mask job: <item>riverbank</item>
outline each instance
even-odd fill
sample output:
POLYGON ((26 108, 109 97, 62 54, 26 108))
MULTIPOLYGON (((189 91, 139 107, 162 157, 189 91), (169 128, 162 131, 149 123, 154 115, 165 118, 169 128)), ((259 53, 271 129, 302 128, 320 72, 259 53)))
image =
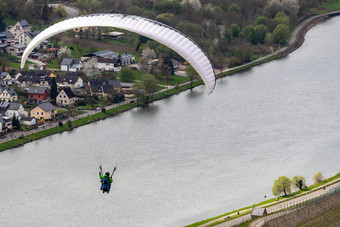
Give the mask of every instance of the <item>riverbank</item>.
POLYGON ((323 188, 340 184, 340 173, 339 173, 331 177, 318 184, 309 186, 308 188, 298 191, 286 196, 279 196, 279 197, 264 201, 254 205, 245 207, 208 219, 185 226, 186 227, 192 227, 203 226, 205 227, 214 226, 232 221, 235 223, 242 223, 242 219, 244 221, 250 217, 245 217, 250 214, 253 207, 262 207, 267 209, 267 211, 269 207, 277 212, 281 210, 279 207, 287 208, 287 203, 294 204, 298 203, 292 203, 292 200, 306 201, 307 200, 313 198, 312 194, 318 191, 322 194, 327 192, 323 188))
MULTIPOLYGON (((255 66, 286 56, 296 50, 303 44, 305 35, 310 28, 329 17, 339 15, 339 11, 315 16, 307 19, 298 26, 293 33, 289 45, 278 50, 273 53, 249 63, 233 68, 229 69, 226 71, 216 75, 216 79, 218 79, 238 73, 249 69, 255 66)), ((105 119, 139 106, 137 103, 127 103, 111 109, 107 109, 107 111, 98 113, 72 121, 72 128, 65 124, 62 127, 58 126, 24 136, 20 136, 14 139, 0 144, 0 152, 9 149, 21 146, 25 144, 48 136, 66 131, 97 121, 105 119)), ((173 88, 159 93, 157 93, 150 98, 150 102, 157 101, 171 96, 190 89, 189 81, 173 88)), ((204 83, 201 81, 196 81, 193 85, 193 87, 199 86, 204 83)))

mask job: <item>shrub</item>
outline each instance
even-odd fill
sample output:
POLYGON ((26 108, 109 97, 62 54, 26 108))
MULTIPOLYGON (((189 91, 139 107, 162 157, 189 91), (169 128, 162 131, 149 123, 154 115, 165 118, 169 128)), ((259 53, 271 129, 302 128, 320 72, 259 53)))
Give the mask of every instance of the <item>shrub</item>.
POLYGON ((322 182, 323 180, 323 174, 322 176, 321 172, 318 172, 314 175, 313 180, 315 184, 317 184, 322 182))
POLYGON ((106 113, 106 108, 102 107, 104 108, 101 109, 102 113, 106 113))
POLYGON ((63 123, 60 121, 59 120, 58 125, 59 127, 63 127, 63 123))

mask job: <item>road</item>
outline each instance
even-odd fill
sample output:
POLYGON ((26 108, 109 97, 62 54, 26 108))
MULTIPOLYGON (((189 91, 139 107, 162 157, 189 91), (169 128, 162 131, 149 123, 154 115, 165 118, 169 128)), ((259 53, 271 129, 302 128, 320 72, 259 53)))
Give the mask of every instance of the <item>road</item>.
POLYGON ((55 8, 59 7, 57 6, 59 5, 63 6, 67 14, 66 20, 67 19, 68 19, 79 16, 79 9, 75 8, 76 7, 69 6, 62 4, 48 4, 48 6, 55 8))
MULTIPOLYGON (((338 187, 340 187, 340 183, 339 179, 335 179, 335 180, 324 185, 314 189, 316 191, 310 192, 306 192, 288 199, 285 199, 261 206, 262 207, 272 205, 272 206, 266 208, 268 213, 269 214, 297 204, 311 199, 327 193, 332 190, 338 187), (325 189, 321 188, 325 187, 325 189), (337 182, 334 184, 332 183, 337 182)), ((233 226, 238 225, 251 219, 251 218, 250 214, 248 214, 215 226, 222 227, 229 227, 233 226)), ((258 227, 263 226, 264 222, 264 218, 260 218, 262 219, 258 219, 250 224, 249 226, 254 227, 258 227)), ((207 226, 207 225, 217 221, 224 220, 235 215, 239 215, 237 213, 233 213, 203 225, 201 226, 207 226)), ((252 208, 240 212, 240 214, 253 210, 252 209, 252 208)))

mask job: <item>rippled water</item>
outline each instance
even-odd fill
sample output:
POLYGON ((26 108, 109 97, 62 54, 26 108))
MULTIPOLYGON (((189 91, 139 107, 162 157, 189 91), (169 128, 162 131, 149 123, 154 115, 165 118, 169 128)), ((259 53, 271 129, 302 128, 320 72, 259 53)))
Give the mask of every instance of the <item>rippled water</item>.
POLYGON ((340 170, 340 113, 340 53, 337 47, 340 34, 340 18, 338 17, 314 27, 307 35, 304 45, 297 51, 283 59, 259 66, 241 74, 219 80, 213 94, 207 96, 204 86, 152 104, 149 108, 132 110, 119 116, 34 142, 19 148, 0 153, 0 226, 181 226, 261 201, 264 196, 271 197, 271 187, 274 180, 281 175, 292 177, 297 174, 305 176, 309 184, 315 172, 321 171, 327 178, 340 170), (100 161, 106 169, 118 164, 111 193, 102 195, 97 170, 100 161))

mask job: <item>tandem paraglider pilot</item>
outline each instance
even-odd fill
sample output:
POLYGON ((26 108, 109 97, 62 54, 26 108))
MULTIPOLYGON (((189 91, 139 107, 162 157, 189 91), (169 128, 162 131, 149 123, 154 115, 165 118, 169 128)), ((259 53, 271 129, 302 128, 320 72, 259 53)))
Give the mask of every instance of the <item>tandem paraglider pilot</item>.
POLYGON ((103 192, 104 194, 105 192, 109 193, 111 188, 112 181, 112 177, 115 171, 116 171, 116 166, 114 169, 111 175, 111 177, 109 172, 106 172, 104 176, 102 173, 102 168, 103 167, 99 166, 100 171, 99 173, 99 177, 101 181, 102 185, 101 184, 101 189, 103 192))

